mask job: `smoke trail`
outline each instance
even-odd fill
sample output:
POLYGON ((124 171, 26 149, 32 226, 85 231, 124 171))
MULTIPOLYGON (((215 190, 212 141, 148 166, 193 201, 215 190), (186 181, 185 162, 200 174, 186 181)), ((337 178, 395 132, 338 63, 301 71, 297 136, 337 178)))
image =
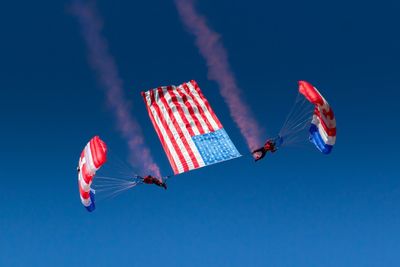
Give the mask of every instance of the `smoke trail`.
POLYGON ((72 12, 77 18, 81 27, 83 37, 87 46, 89 55, 89 59, 91 66, 98 76, 99 82, 105 90, 108 104, 114 113, 117 121, 117 127, 123 137, 127 141, 130 151, 130 161, 133 166, 139 167, 142 172, 150 172, 155 175, 160 176, 159 168, 154 162, 149 150, 145 145, 141 129, 136 120, 131 116, 129 104, 124 99, 124 95, 122 85, 122 81, 119 76, 117 67, 113 57, 109 53, 106 39, 101 35, 102 26, 102 22, 93 3, 85 3, 76 0, 72 6, 72 12))
POLYGON ((235 78, 230 68, 227 57, 227 53, 222 43, 219 39, 219 35, 208 27, 205 18, 197 13, 195 9, 193 0, 175 0, 176 5, 181 18, 184 24, 193 35, 195 35, 196 43, 201 55, 205 58, 208 66, 208 75, 209 79, 216 81, 219 86, 221 94, 228 106, 231 115, 245 139, 250 150, 253 150, 261 144, 260 131, 261 128, 253 117, 250 111, 246 105, 241 99, 241 95, 239 87, 237 86, 235 78))

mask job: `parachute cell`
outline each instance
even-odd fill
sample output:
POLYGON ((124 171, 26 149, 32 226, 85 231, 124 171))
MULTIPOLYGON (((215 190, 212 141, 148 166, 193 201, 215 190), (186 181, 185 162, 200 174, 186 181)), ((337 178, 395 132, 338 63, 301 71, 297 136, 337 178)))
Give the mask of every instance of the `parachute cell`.
POLYGON ((82 152, 79 160, 78 171, 78 178, 79 190, 81 201, 87 210, 91 212, 95 209, 95 197, 94 199, 95 191, 91 187, 93 180, 93 178, 96 173, 107 160, 107 146, 97 135, 89 141, 85 147, 82 152))
POLYGON ((333 111, 325 99, 316 88, 309 83, 305 81, 299 81, 299 92, 309 101, 314 105, 314 111, 311 122, 311 125, 309 129, 310 135, 310 139, 321 152, 328 155, 331 151, 336 141, 336 122, 335 117, 333 111))

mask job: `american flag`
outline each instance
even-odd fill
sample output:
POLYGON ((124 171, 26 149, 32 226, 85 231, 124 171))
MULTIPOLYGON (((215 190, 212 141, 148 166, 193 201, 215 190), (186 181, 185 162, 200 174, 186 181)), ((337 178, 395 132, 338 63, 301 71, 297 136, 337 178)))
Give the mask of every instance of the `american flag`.
POLYGON ((225 131, 222 125, 217 117, 195 81, 191 81, 177 86, 165 86, 156 88, 142 93, 148 112, 150 118, 166 153, 171 166, 175 174, 181 173, 241 156, 225 131))

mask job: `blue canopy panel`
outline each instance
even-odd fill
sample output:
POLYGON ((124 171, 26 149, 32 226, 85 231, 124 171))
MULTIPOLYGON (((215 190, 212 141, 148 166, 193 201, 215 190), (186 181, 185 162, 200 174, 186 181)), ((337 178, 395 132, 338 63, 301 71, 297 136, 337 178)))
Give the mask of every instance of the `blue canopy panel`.
POLYGON ((310 133, 310 141, 313 142, 318 149, 319 150, 324 154, 329 154, 332 150, 333 146, 325 143, 320 133, 318 128, 315 124, 311 124, 309 131, 310 133))

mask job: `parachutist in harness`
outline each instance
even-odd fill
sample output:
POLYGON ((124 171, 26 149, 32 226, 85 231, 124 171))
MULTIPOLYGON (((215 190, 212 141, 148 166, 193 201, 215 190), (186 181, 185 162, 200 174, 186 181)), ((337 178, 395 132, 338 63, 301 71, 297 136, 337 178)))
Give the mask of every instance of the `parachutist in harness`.
POLYGON ((137 176, 137 178, 141 180, 141 182, 145 183, 146 184, 153 184, 160 187, 164 188, 165 190, 167 189, 167 185, 166 182, 164 182, 162 178, 152 177, 154 176, 148 175, 144 177, 137 176))
POLYGON ((252 154, 255 161, 257 161, 265 157, 266 154, 269 150, 272 154, 273 153, 277 150, 280 143, 282 143, 281 137, 276 138, 278 139, 268 139, 264 145, 264 146, 260 148, 253 151, 252 154))

